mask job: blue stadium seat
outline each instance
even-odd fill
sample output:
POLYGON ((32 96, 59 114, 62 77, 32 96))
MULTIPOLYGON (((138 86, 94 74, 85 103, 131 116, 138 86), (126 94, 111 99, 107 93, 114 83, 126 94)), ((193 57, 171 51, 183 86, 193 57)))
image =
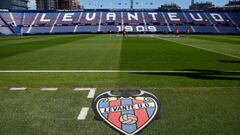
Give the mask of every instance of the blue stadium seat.
POLYGON ((1 15, 0 24, 0 32, 3 34, 40 34, 63 33, 110 33, 108 32, 117 33, 122 31, 125 29, 127 32, 142 33, 148 32, 153 33, 175 33, 176 29, 179 29, 180 33, 185 33, 188 29, 190 33, 202 33, 225 34, 240 34, 240 17, 240 12, 221 11, 221 12, 185 11, 172 12, 146 11, 117 11, 99 10, 97 11, 74 11, 68 12, 60 11, 62 12, 52 11, 41 12, 35 11, 13 11, 15 12, 0 11, 0 17, 1 15))

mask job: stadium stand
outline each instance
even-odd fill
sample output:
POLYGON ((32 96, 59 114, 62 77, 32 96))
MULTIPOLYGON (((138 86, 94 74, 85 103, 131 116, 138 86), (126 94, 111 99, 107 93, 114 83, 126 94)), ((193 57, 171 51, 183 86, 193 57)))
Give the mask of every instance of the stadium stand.
POLYGON ((185 33, 188 29, 190 33, 223 34, 240 34, 240 17, 240 12, 236 11, 181 11, 171 12, 155 10, 153 11, 130 11, 92 10, 85 10, 83 11, 12 11, 0 11, 0 33, 5 35, 14 34, 46 34, 69 33, 110 33, 108 32, 117 33, 123 31, 124 29, 128 32, 137 33, 174 33, 177 28, 181 33, 185 33))

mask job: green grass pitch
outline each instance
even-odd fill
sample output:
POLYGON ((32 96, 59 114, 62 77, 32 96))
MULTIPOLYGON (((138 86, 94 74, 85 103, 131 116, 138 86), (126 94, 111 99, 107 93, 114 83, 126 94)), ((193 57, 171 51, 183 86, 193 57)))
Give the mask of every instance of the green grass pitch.
POLYGON ((162 103, 161 120, 155 121, 139 134, 146 135, 234 135, 240 134, 240 36, 200 35, 192 35, 181 38, 142 38, 124 37, 113 35, 92 35, 53 35, 0 37, 0 135, 32 135, 36 134, 43 135, 117 135, 119 134, 102 122, 94 120, 94 115, 92 110, 90 109, 85 120, 76 120, 82 107, 91 107, 92 99, 87 98, 88 92, 73 91, 74 88, 97 88, 96 94, 109 90, 130 89, 134 90, 138 89, 142 89, 153 93, 159 97, 162 103), (101 72, 75 73, 37 73, 3 72, 13 70, 17 71, 48 70, 69 70, 120 71, 150 71, 148 72, 113 72, 105 73, 101 72), (10 91, 9 89, 14 87, 26 87, 27 89, 23 91, 10 91), (48 87, 58 88, 58 91, 42 91, 39 89, 48 87), (162 71, 160 72, 150 72, 152 71, 162 71))

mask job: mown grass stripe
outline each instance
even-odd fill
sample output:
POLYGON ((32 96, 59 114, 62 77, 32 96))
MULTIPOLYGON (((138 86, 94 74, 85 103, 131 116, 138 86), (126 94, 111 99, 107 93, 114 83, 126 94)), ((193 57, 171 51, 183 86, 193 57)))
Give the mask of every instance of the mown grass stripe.
POLYGON ((191 36, 192 39, 207 40, 207 41, 216 42, 224 43, 228 44, 239 45, 239 39, 235 38, 231 38, 231 39, 226 37, 216 36, 212 37, 214 36, 191 36))
POLYGON ((19 43, 12 45, 10 45, 0 46, 0 59, 1 59, 12 56, 18 55, 24 53, 35 51, 41 49, 57 46, 58 46, 72 42, 76 41, 81 40, 87 39, 93 37, 92 35, 87 35, 80 37, 80 38, 76 36, 67 36, 61 37, 63 36, 58 36, 57 38, 53 37, 55 38, 52 37, 41 40, 36 40, 29 42, 25 42, 19 43))
POLYGON ((210 52, 219 54, 234 58, 240 59, 240 57, 238 56, 237 56, 230 54, 225 53, 213 50, 201 47, 199 47, 192 45, 188 44, 175 41, 174 41, 167 39, 160 38, 161 40, 165 40, 170 42, 174 42, 175 43, 180 44, 191 47, 203 50, 210 52))

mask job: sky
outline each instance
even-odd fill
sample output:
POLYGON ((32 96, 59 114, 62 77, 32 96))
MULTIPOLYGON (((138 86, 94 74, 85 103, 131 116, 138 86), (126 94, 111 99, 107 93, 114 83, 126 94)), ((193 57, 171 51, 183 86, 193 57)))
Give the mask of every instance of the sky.
MULTIPOLYGON (((82 5, 86 8, 105 8, 103 9, 110 8, 129 8, 130 6, 130 0, 80 0, 81 5, 82 5)), ((168 3, 172 3, 172 2, 176 3, 182 7, 182 9, 184 9, 188 8, 191 2, 191 0, 134 0, 134 7, 137 8, 156 8, 163 4, 168 3)), ((208 1, 212 2, 217 6, 222 6, 229 2, 227 1, 229 0, 208 0, 208 1)), ((30 0, 30 5, 29 3, 30 9, 36 9, 35 0, 30 0)), ((205 2, 206 0, 195 0, 195 2, 205 2)))

